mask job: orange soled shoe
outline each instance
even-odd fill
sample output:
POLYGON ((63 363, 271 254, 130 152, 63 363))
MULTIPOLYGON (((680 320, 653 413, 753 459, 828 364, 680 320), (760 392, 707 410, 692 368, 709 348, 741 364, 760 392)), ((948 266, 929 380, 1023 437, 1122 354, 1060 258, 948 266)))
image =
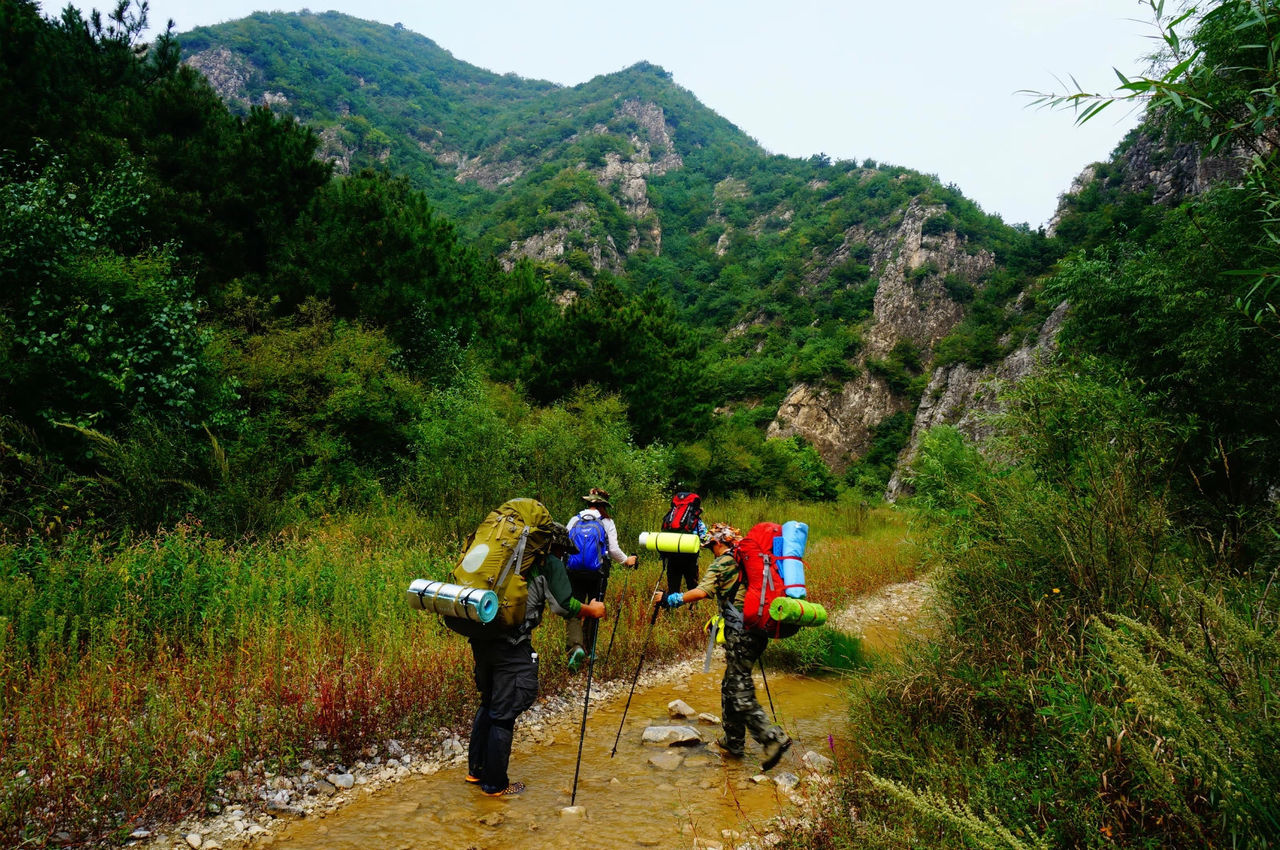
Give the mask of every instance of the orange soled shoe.
POLYGON ((477 784, 481 783, 481 778, 469 772, 465 778, 466 783, 477 784))
POLYGON ((491 797, 509 797, 517 795, 524 791, 526 787, 524 783, 520 782, 510 782, 506 788, 490 791, 482 789, 482 793, 491 797))

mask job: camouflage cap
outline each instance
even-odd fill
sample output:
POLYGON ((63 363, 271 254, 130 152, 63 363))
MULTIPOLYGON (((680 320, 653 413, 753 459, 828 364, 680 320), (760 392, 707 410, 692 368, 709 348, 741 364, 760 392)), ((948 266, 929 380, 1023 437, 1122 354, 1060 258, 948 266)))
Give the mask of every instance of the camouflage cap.
POLYGON ((726 523, 715 523, 710 526, 708 534, 710 543, 720 542, 729 545, 734 545, 741 537, 740 533, 738 529, 726 523))
POLYGON ((551 527, 550 544, 554 547, 558 547, 568 554, 577 554, 579 550, 570 537, 566 526, 558 522, 552 522, 551 527))

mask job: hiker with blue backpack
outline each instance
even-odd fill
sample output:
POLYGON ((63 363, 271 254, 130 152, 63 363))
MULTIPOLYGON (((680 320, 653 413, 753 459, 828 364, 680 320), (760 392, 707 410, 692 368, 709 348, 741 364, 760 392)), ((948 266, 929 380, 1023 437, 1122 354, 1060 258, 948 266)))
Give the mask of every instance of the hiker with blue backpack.
MULTIPOLYGON (((611 516, 610 494, 601 488, 592 488, 583 498, 588 505, 566 523, 570 538, 579 552, 568 557, 566 565, 574 598, 583 603, 593 600, 603 600, 609 576, 610 561, 629 567, 636 566, 636 555, 628 556, 619 546, 616 525, 611 516)), ((566 622, 566 644, 569 671, 576 673, 581 669, 587 657, 587 645, 594 651, 597 624, 593 621, 584 628, 583 621, 574 619, 566 622), (584 631, 590 632, 584 639, 584 631)))

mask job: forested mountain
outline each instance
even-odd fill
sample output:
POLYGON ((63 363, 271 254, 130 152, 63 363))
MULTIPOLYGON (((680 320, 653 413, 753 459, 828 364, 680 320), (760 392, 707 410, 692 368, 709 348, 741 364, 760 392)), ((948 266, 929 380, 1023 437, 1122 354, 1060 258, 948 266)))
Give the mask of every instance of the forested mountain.
MULTIPOLYGON (((696 341, 702 378, 694 394, 723 409, 746 410, 745 421, 806 438, 838 472, 876 452, 875 470, 852 473, 872 491, 883 487, 931 369, 957 361, 982 366, 1011 352, 1037 329, 1053 305, 1025 298, 1015 313, 1005 309, 1056 256, 1054 245, 1040 235, 1007 226, 931 176, 895 166, 772 156, 673 82, 664 70, 645 63, 569 88, 488 73, 455 59, 422 35, 335 14, 263 14, 179 36, 187 62, 207 74, 233 110, 260 103, 297 116, 324 139, 322 153, 344 171, 374 168, 406 177, 485 252, 501 257, 506 267, 527 256, 561 302, 628 298, 655 315, 673 307, 684 339, 696 341), (778 419, 784 396, 790 413, 778 419)), ((526 380, 537 398, 553 400, 584 374, 619 360, 590 351, 526 380)), ((661 425, 637 422, 644 438, 678 439, 702 435, 667 420, 661 425)), ((620 381, 601 374, 597 379, 631 399, 637 374, 620 381)))

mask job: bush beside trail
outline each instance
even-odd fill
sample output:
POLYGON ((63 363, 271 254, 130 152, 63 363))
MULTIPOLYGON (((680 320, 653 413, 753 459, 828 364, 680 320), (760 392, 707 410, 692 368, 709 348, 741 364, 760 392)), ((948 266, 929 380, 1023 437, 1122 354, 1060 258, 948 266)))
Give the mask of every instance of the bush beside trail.
POLYGON ((851 711, 860 738, 846 759, 842 804, 795 846, 904 848, 917 846, 1040 847, 1273 846, 1280 838, 1280 773, 1273 755, 1280 740, 1275 683, 1280 676, 1280 621, 1273 592, 1275 530, 1262 524, 1252 545, 1272 544, 1272 555, 1241 566, 1223 536, 1187 522, 1167 487, 1181 431, 1167 424, 1137 390, 1094 362, 1046 369, 1011 392, 993 450, 985 457, 950 428, 931 432, 914 463, 917 504, 930 529, 919 531, 945 620, 937 639, 862 680, 851 711))

